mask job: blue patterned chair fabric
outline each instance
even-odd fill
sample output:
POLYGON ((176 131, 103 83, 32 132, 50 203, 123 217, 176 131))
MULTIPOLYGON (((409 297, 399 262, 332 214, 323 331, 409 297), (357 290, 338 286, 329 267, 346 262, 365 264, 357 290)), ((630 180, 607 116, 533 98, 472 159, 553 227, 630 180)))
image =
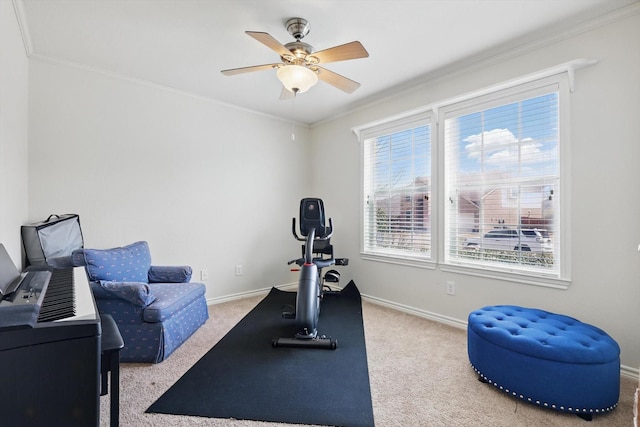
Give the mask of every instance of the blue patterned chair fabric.
POLYGON ((119 355, 122 362, 145 362, 157 363, 167 358, 208 319, 208 312, 205 296, 205 286, 200 283, 190 283, 192 269, 188 266, 152 266, 148 242, 140 241, 127 246, 102 250, 96 249, 78 249, 72 253, 73 266, 85 266, 99 313, 111 314, 117 324, 126 346, 119 355))
POLYGON ((620 349, 616 341, 601 329, 567 316, 536 309, 506 305, 485 307, 468 314, 468 354, 472 367, 484 381, 513 396, 534 404, 556 410, 589 416, 610 411, 616 407, 619 399, 620 373, 620 349))

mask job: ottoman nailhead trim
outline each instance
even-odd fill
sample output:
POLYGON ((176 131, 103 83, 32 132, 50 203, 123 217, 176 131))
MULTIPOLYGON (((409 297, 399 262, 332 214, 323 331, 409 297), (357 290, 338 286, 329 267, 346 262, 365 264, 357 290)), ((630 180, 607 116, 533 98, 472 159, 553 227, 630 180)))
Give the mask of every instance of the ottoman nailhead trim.
MULTIPOLYGON (((615 404, 607 408, 595 409, 590 409, 582 408, 584 409, 574 408, 570 407, 566 408, 562 405, 550 404, 546 402, 542 403, 538 400, 534 400, 530 397, 525 397, 521 394, 517 394, 516 392, 512 392, 511 395, 518 397, 522 400, 526 400, 531 403, 534 403, 540 406, 549 407, 556 409, 559 409, 563 411, 578 413, 602 413, 610 411, 617 407, 618 403, 615 404)), ((503 391, 510 394, 509 390, 505 390, 504 387, 496 383, 487 377, 479 371, 472 363, 471 366, 476 373, 486 382, 503 391)))

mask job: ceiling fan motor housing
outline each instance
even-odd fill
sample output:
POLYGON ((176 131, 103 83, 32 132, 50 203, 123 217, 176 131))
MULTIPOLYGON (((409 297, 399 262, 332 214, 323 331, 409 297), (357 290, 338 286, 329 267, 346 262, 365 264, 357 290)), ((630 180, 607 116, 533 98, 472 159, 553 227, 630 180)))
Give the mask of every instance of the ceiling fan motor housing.
POLYGON ((293 55, 293 58, 281 57, 284 59, 289 61, 287 62, 297 63, 298 65, 307 64, 309 62, 312 64, 317 63, 317 59, 310 56, 313 51, 313 47, 306 43, 298 41, 295 42, 291 42, 284 45, 293 55), (310 59, 306 62, 305 59, 310 59), (314 62, 313 59, 316 59, 314 62))
POLYGON ((285 25, 289 33, 297 40, 299 40, 303 38, 309 33, 310 29, 310 25, 308 21, 302 18, 292 18, 287 21, 285 25))

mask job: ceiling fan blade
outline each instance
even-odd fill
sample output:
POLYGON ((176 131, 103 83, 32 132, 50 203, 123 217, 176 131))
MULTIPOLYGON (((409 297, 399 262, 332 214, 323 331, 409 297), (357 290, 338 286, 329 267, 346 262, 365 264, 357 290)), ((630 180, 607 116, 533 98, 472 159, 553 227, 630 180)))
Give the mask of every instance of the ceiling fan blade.
POLYGON ((276 52, 281 56, 285 56, 286 55, 290 56, 293 54, 287 48, 269 34, 264 32, 245 31, 246 34, 252 37, 265 45, 276 52))
POLYGON ((282 89, 280 96, 280 100, 288 100, 293 99, 295 98, 295 94, 287 89, 283 86, 282 89))
POLYGON ((261 65, 245 67, 232 69, 222 70, 221 73, 227 76, 231 76, 233 75, 251 72, 260 71, 275 68, 282 64, 265 64, 261 65))
POLYGON ((348 93, 352 93, 360 87, 360 83, 347 78, 341 75, 318 66, 318 78, 323 81, 343 91, 348 93))
POLYGON ((369 56, 368 52, 360 42, 355 41, 346 44, 330 48, 317 52, 311 54, 311 56, 316 57, 319 61, 319 63, 325 63, 334 62, 353 59, 364 58, 369 56))

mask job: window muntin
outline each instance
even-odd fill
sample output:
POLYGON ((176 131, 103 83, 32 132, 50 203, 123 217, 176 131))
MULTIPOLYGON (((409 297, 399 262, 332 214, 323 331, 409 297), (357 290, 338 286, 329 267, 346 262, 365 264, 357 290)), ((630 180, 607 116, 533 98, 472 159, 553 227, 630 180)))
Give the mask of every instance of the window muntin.
POLYGON ((503 269, 513 272, 559 277, 561 253, 559 205, 560 187, 560 93, 558 85, 554 84, 521 92, 510 90, 477 99, 463 105, 453 105, 445 109, 443 129, 441 135, 445 150, 445 243, 444 254, 446 263, 475 267, 503 269))
POLYGON ((363 210, 363 250, 364 254, 392 256, 427 260, 431 258, 431 127, 428 116, 420 115, 405 120, 393 127, 376 129, 368 133, 363 142, 364 173, 363 178, 364 203, 363 210))

